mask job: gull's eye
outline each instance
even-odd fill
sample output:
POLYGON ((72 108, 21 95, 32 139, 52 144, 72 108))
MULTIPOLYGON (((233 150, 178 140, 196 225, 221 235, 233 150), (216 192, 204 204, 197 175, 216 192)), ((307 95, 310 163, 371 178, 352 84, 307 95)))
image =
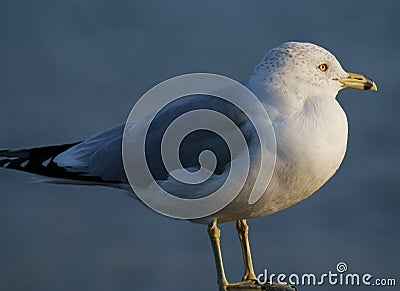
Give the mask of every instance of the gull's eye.
POLYGON ((325 63, 321 64, 318 66, 318 68, 321 72, 325 72, 328 68, 327 64, 325 63))

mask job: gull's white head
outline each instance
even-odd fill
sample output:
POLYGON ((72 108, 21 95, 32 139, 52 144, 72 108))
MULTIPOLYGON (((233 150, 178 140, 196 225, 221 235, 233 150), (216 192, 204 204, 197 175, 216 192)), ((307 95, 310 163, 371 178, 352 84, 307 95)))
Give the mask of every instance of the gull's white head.
POLYGON ((363 90, 376 90, 377 88, 374 82, 367 78, 361 75, 346 72, 333 54, 321 47, 311 43, 293 42, 288 42, 268 51, 260 63, 255 68, 249 82, 249 86, 255 93, 261 97, 265 94, 271 98, 279 99, 290 106, 290 104, 297 105, 303 102, 310 97, 317 97, 335 98, 338 92, 343 88, 350 87, 363 90))

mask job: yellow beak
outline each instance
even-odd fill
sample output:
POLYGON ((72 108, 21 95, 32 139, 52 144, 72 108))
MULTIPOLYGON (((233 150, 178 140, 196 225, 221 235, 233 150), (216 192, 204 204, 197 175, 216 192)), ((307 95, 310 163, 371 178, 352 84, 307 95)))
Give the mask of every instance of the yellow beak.
POLYGON ((349 77, 347 78, 342 78, 337 80, 342 84, 343 89, 344 88, 353 88, 361 90, 370 90, 377 91, 377 86, 374 81, 373 81, 365 76, 358 74, 352 73, 348 73, 349 77))

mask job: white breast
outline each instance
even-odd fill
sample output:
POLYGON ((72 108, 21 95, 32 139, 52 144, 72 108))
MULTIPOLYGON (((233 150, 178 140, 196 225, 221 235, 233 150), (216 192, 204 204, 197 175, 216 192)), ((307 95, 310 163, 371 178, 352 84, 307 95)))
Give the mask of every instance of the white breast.
POLYGON ((288 207, 308 197, 329 180, 339 167, 346 152, 348 128, 346 115, 339 104, 335 99, 310 98, 302 110, 288 116, 279 116, 274 123, 277 135, 277 162, 273 180, 265 195, 265 200, 261 202, 265 211, 277 211, 288 207))
POLYGON ((346 116, 336 99, 326 99, 310 98, 302 110, 289 115, 278 115, 273 122, 277 141, 277 156, 276 165, 272 179, 264 195, 254 205, 249 205, 247 193, 242 193, 228 206, 218 214, 220 221, 263 216, 282 210, 308 197, 316 191, 331 178, 339 167, 344 157, 347 144, 347 135, 348 129, 346 116))

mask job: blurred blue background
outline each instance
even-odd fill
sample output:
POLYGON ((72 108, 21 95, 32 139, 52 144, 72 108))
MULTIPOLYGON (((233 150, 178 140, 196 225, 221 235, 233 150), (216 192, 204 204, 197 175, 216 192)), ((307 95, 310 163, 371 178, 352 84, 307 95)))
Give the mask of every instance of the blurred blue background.
MULTIPOLYGON (((0 147, 28 147, 80 140, 124 121, 138 97, 151 87, 167 78, 189 72, 210 72, 223 74, 238 80, 245 80, 268 49, 288 40, 311 41, 327 48, 337 56, 345 69, 365 74, 378 82, 378 93, 344 90, 337 97, 347 113, 349 124, 349 141, 347 154, 339 172, 311 198, 272 216, 248 221, 252 230, 250 234, 256 274, 267 268, 270 273, 314 272, 318 274, 334 270, 337 262, 346 261, 350 272, 367 273, 384 278, 395 277, 399 285, 400 221, 399 206, 400 201, 399 156, 400 136, 399 125, 399 89, 400 1, 394 1, 172 1, 82 0, 62 1, 48 0, 38 1, 2 0, 0 7, 0 147)), ((63 186, 29 183, 30 175, 0 170, 0 290, 217 290, 213 257, 205 226, 168 219, 147 209, 121 191, 99 187, 63 186)), ((242 275, 242 263, 239 243, 232 223, 222 226, 222 244, 228 279, 239 280, 242 275)), ((349 290, 354 288, 337 286, 332 289, 349 290)), ((299 291, 313 289, 300 286, 299 291)), ((331 289, 326 286, 317 290, 331 289)))

